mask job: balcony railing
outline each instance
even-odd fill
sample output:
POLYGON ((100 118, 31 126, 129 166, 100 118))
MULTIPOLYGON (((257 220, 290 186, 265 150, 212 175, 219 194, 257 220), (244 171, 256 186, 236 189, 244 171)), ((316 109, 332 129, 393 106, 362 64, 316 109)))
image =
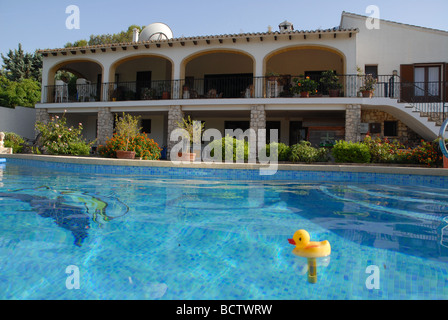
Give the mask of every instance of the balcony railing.
MULTIPOLYGON (((248 98, 293 98, 299 96, 291 91, 296 76, 262 77, 253 77, 249 75, 240 75, 236 76, 209 76, 202 79, 189 78, 181 80, 140 81, 79 85, 46 86, 44 90, 44 103, 50 103, 109 101, 134 101, 172 99, 225 99, 248 98)), ((434 99, 434 93, 438 93, 440 102, 440 96, 445 90, 440 83, 402 83, 399 76, 379 75, 376 79, 374 97, 383 97, 409 102, 416 102, 418 98, 423 102, 434 99)), ((366 81, 366 77, 358 75, 338 75, 340 87, 338 97, 360 97, 360 92, 366 81)), ((311 98, 329 96, 329 88, 320 82, 320 76, 309 76, 318 83, 317 92, 311 93, 311 98)))

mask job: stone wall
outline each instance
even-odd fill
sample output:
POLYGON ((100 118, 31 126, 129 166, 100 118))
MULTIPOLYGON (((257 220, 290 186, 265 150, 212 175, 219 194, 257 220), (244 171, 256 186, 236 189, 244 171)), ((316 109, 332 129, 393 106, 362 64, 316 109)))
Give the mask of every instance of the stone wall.
POLYGON ((114 117, 112 113, 109 108, 100 108, 98 112, 98 120, 97 145, 105 145, 107 140, 113 136, 114 117))
POLYGON ((181 123, 183 118, 183 112, 181 106, 170 106, 170 108, 168 112, 168 123, 167 152, 167 158, 170 159, 170 155, 171 149, 179 142, 175 141, 171 141, 170 136, 171 136, 171 132, 178 128, 178 123, 181 123))
MULTIPOLYGON (((263 142, 263 137, 258 137, 259 133, 258 130, 261 129, 266 129, 266 117, 265 106, 263 105, 259 105, 257 106, 251 106, 250 124, 250 128, 254 130, 256 134, 257 140, 257 144, 254 146, 250 146, 249 154, 249 158, 254 160, 257 156, 258 144, 258 139, 261 138, 263 142)), ((264 140, 265 141, 266 140, 266 136, 265 135, 264 140)))
MULTIPOLYGON (((378 110, 363 110, 361 115, 361 119, 362 123, 377 123, 381 124, 381 133, 377 134, 371 134, 371 136, 378 136, 381 138, 385 138, 384 131, 384 121, 397 121, 397 136, 388 136, 387 139, 391 140, 395 139, 404 144, 415 144, 420 142, 423 138, 411 129, 398 119, 391 115, 385 112, 378 110)), ((362 134, 362 140, 366 135, 367 134, 362 134)))
POLYGON ((360 132, 361 126, 361 105, 347 105, 346 110, 345 136, 345 141, 357 142, 361 141, 361 136, 360 132))

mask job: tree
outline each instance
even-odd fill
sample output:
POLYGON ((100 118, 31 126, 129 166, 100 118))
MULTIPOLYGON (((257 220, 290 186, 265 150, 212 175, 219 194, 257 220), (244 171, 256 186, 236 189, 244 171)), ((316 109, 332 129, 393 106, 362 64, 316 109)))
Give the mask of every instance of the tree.
POLYGON ((40 83, 35 80, 31 79, 23 79, 19 81, 13 81, 9 80, 6 76, 0 76, 0 106, 6 107, 13 108, 17 106, 30 107, 34 107, 36 103, 40 101, 41 95, 41 88, 40 83))
POLYGON ((34 54, 26 53, 22 50, 22 46, 19 42, 18 50, 9 50, 9 51, 6 57, 2 54, 1 54, 7 79, 14 81, 20 81, 24 79, 30 79, 34 80, 41 81, 42 65, 42 57, 39 53, 35 52, 34 54))
POLYGON ((85 40, 80 40, 73 43, 67 43, 64 48, 73 47, 80 47, 90 45, 88 46, 97 45, 102 45, 106 44, 121 43, 132 42, 133 36, 133 31, 136 27, 140 32, 145 28, 135 25, 130 25, 126 31, 121 31, 120 33, 112 34, 91 35, 89 41, 85 40))

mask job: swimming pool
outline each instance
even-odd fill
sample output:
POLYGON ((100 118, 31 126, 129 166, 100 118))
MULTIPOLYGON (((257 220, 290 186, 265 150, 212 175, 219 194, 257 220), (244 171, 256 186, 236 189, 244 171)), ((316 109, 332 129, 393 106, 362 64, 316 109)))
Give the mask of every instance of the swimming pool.
POLYGON ((0 166, 0 299, 222 299, 283 299, 448 299, 448 206, 447 177, 401 176, 331 172, 282 172, 268 180, 259 180, 256 173, 199 169, 189 170, 174 168, 125 168, 110 166, 87 166, 12 159, 0 166), (318 284, 307 283, 306 261, 291 254, 293 247, 286 241, 299 229, 308 229, 313 240, 329 240, 332 246, 331 259, 318 262, 318 284), (66 281, 72 274, 66 271, 71 265, 79 269, 79 289, 68 290, 66 281), (369 266, 375 266, 379 272, 379 289, 369 289, 366 282, 371 274, 367 272, 369 266))

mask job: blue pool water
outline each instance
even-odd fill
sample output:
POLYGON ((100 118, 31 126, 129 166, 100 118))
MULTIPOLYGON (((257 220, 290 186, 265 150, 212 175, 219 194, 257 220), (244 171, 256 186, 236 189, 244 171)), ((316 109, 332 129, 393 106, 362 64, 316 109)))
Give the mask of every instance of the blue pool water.
POLYGON ((0 166, 0 299, 283 299, 448 299, 448 203, 447 178, 368 174, 311 172, 282 172, 268 180, 259 180, 256 172, 207 170, 129 168, 73 165, 11 159, 0 166), (318 284, 311 284, 307 281, 306 260, 292 255, 292 247, 287 240, 299 229, 308 229, 313 240, 328 240, 332 246, 331 258, 318 260, 318 284), (68 290, 66 283, 73 274, 65 271, 70 265, 79 269, 79 289, 68 290), (370 266, 377 266, 379 290, 366 287, 371 275, 365 271, 370 266))

